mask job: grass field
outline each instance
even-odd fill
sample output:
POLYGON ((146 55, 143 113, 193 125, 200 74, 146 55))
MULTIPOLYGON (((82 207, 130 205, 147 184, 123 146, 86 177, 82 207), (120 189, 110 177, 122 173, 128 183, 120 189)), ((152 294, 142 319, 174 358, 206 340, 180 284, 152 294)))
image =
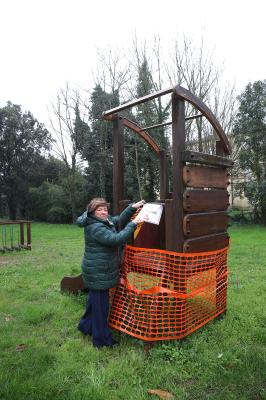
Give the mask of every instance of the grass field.
POLYGON ((76 328, 85 303, 85 295, 73 296, 60 294, 59 285, 63 276, 79 274, 83 248, 83 231, 75 226, 33 223, 32 228, 33 250, 0 254, 0 399, 11 400, 53 399, 84 400, 125 400, 158 399, 157 395, 148 393, 148 389, 160 389, 172 393, 174 399, 216 399, 227 400, 266 399, 265 377, 266 373, 265 328, 266 324, 265 301, 266 255, 266 228, 255 226, 234 226, 230 229, 231 243, 229 262, 230 273, 228 295, 228 310, 225 318, 212 321, 183 341, 157 343, 149 352, 144 343, 123 334, 113 333, 121 344, 115 349, 94 349, 89 338, 83 338, 76 328))

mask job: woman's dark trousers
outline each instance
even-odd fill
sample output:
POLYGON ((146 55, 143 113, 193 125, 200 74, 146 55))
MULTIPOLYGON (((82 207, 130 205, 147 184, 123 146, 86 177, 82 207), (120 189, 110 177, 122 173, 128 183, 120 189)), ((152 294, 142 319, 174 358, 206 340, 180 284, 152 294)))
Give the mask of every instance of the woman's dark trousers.
POLYGON ((95 290, 89 289, 88 297, 86 306, 86 310, 79 323, 78 328, 84 335, 92 335, 92 342, 95 347, 112 346, 117 343, 113 339, 110 331, 108 325, 109 299, 109 289, 103 290, 95 290))

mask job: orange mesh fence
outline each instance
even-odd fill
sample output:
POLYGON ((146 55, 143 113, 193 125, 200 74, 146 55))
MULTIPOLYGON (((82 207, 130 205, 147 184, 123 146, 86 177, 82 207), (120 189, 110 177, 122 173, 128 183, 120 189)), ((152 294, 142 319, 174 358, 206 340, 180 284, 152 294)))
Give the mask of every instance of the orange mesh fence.
POLYGON ((216 251, 200 253, 178 253, 154 249, 138 248, 127 245, 121 272, 120 282, 113 296, 109 322, 110 327, 126 333, 137 338, 147 341, 174 339, 180 339, 186 336, 223 312, 226 308, 227 276, 227 248, 216 251))

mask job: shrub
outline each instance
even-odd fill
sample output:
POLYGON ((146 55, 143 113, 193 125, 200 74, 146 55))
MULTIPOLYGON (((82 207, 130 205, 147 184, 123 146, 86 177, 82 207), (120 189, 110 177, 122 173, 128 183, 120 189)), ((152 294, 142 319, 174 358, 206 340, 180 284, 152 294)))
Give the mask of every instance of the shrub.
POLYGON ((69 222, 69 219, 71 219, 71 215, 70 217, 69 214, 64 208, 58 206, 54 206, 50 208, 47 213, 47 219, 49 222, 56 223, 65 223, 69 222))
POLYGON ((230 221, 231 223, 235 223, 244 224, 252 223, 252 212, 249 210, 245 210, 241 209, 241 210, 234 208, 235 209, 231 209, 229 213, 230 221))

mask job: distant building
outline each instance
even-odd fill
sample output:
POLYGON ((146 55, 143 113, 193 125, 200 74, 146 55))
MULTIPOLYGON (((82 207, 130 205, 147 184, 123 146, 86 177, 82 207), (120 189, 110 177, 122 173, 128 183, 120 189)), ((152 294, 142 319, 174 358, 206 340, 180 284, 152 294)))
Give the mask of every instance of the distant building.
POLYGON ((232 173, 231 179, 231 183, 228 187, 228 191, 230 195, 230 201, 231 207, 236 208, 242 210, 250 210, 253 208, 252 207, 244 193, 240 193, 238 192, 236 196, 235 194, 236 190, 235 189, 236 186, 241 183, 248 181, 251 177, 246 173, 242 171, 240 171, 235 177, 232 173))

